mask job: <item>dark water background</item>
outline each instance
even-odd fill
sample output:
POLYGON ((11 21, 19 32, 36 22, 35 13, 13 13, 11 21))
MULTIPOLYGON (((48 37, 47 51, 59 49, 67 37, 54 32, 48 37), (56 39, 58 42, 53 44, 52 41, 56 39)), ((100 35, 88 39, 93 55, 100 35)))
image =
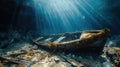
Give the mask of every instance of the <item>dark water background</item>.
POLYGON ((110 28, 111 32, 111 34, 119 34, 120 32, 119 30, 120 26, 120 0, 103 0, 105 1, 97 0, 58 0, 60 1, 56 0, 1 0, 0 3, 0 18, 1 16, 0 25, 0 31, 8 31, 9 28, 22 32, 20 33, 25 33, 29 31, 34 31, 35 33, 39 33, 50 34, 57 33, 72 32, 86 30, 97 29, 110 28))

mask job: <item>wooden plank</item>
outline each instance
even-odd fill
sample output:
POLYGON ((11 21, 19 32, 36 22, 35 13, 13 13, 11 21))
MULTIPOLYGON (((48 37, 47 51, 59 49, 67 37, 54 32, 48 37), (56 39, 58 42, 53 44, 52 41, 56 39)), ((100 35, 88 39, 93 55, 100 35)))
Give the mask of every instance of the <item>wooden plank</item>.
POLYGON ((66 38, 62 36, 62 37, 59 38, 55 41, 53 42, 59 42, 63 40, 64 39, 66 38))
POLYGON ((2 63, 6 61, 7 62, 11 62, 17 64, 24 64, 22 62, 16 61, 18 59, 13 58, 9 58, 0 56, 0 62, 2 62, 2 63))
POLYGON ((53 38, 48 38, 44 40, 44 42, 48 42, 53 38))
POLYGON ((44 38, 45 37, 39 37, 34 40, 34 41, 38 41, 44 38))
POLYGON ((74 67, 86 67, 84 65, 71 58, 59 53, 57 53, 58 56, 62 58, 67 62, 69 63, 74 67))

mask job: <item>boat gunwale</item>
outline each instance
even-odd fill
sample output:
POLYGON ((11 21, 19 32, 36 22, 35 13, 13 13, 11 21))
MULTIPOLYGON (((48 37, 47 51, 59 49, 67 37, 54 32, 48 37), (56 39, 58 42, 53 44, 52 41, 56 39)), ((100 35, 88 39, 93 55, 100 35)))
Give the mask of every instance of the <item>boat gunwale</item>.
MULTIPOLYGON (((50 41, 45 43, 41 41, 42 42, 35 42, 34 40, 32 41, 40 45, 44 46, 48 46, 48 44, 51 44, 52 46, 56 45, 56 46, 66 45, 64 44, 69 44, 77 42, 81 42, 79 41, 83 40, 83 41, 87 39, 81 39, 80 36, 81 36, 80 34, 79 38, 73 40, 61 42, 59 42, 55 44, 54 42, 50 42, 50 41), (60 45, 58 45, 58 44, 59 44, 60 45)), ((104 30, 105 29, 101 30, 89 30, 77 32, 66 33, 60 34, 58 34, 46 35, 43 36, 50 36, 48 37, 55 36, 63 36, 67 34, 72 35, 86 32, 93 33, 101 33, 99 32, 104 30)), ((89 39, 91 38, 86 38, 89 39)), ((103 34, 103 33, 102 32, 102 34, 103 34)))

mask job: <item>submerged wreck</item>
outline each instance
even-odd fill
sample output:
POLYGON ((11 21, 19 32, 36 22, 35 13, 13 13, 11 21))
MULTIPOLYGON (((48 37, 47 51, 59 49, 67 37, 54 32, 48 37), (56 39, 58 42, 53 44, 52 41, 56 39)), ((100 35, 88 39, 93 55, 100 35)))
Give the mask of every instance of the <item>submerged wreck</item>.
POLYGON ((80 32, 76 32, 66 33, 60 34, 44 35, 40 35, 32 39, 32 41, 36 44, 49 49, 53 50, 72 51, 70 50, 75 51, 93 51, 98 52, 102 51, 103 48, 105 44, 107 39, 109 36, 109 31, 110 33, 109 29, 105 29, 101 30, 88 30, 80 32))

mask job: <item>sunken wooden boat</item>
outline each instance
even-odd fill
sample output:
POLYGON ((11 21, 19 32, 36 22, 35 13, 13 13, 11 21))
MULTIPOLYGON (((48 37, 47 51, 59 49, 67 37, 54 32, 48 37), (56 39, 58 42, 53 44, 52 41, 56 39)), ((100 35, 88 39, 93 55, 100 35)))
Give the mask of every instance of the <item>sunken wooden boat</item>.
POLYGON ((97 51, 101 51, 103 48, 105 44, 107 39, 108 39, 109 35, 109 29, 104 29, 100 30, 89 30, 78 32, 65 33, 61 34, 44 35, 40 35, 32 39, 32 41, 38 45, 43 46, 41 47, 45 47, 49 49, 55 50, 70 51, 68 50, 72 51, 70 50, 77 51, 75 50, 80 51, 93 51, 91 50, 97 51))

